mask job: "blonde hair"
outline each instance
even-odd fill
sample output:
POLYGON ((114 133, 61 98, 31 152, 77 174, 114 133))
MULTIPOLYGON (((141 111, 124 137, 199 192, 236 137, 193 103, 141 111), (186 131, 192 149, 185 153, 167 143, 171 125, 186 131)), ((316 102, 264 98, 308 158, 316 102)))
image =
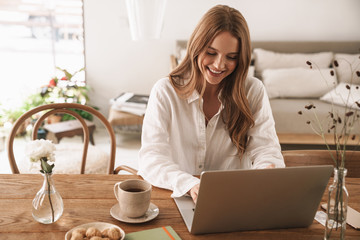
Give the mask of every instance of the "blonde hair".
POLYGON ((229 32, 238 39, 239 45, 238 64, 235 69, 225 80, 221 81, 219 88, 221 93, 220 99, 224 106, 222 113, 222 118, 228 129, 231 140, 238 149, 239 154, 244 154, 248 139, 247 134, 248 130, 254 125, 254 121, 245 92, 245 83, 251 59, 251 46, 249 30, 245 19, 239 11, 233 8, 223 5, 217 5, 209 10, 202 18, 196 27, 188 42, 186 55, 181 63, 170 73, 169 77, 174 88, 179 96, 183 98, 188 98, 195 90, 199 91, 201 98, 204 92, 206 81, 202 76, 198 65, 198 61, 199 54, 206 50, 216 36, 220 33, 225 31, 229 32))

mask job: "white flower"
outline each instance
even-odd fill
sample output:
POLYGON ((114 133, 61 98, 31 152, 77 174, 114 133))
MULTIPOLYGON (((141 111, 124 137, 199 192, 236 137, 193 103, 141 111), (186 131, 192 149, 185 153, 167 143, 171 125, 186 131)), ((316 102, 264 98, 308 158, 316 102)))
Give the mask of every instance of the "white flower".
POLYGON ((47 158, 47 161, 54 162, 55 162, 54 152, 56 149, 55 145, 51 142, 52 141, 42 139, 38 139, 28 143, 26 146, 25 151, 26 156, 30 159, 31 162, 36 162, 40 161, 41 158, 47 158))

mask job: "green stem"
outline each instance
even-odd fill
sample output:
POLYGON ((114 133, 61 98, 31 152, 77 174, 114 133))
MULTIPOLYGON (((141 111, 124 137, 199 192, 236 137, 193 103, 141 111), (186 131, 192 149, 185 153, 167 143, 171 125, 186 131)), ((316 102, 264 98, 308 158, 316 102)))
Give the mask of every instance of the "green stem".
POLYGON ((52 215, 52 224, 54 221, 54 211, 52 203, 51 197, 50 193, 51 195, 51 188, 49 180, 49 174, 47 173, 45 173, 48 187, 48 194, 49 202, 51 207, 52 215))

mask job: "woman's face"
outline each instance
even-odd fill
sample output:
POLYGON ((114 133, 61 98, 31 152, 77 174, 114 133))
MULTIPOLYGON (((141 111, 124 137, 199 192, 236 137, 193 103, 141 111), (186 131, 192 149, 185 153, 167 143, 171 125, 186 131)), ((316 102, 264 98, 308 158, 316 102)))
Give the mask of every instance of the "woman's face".
POLYGON ((215 85, 219 84, 222 80, 233 72, 237 65, 238 61, 239 48, 239 44, 238 39, 234 37, 231 33, 226 31, 222 32, 216 36, 208 48, 201 53, 198 58, 198 64, 201 72, 203 76, 209 84, 215 85))

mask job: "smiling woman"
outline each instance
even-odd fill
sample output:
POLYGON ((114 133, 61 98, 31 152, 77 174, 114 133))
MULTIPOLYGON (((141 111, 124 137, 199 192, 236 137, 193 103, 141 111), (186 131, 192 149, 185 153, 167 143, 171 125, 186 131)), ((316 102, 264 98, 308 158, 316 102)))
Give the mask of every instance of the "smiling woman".
POLYGON ((151 92, 143 124, 142 137, 142 144, 139 154, 139 170, 138 174, 155 186, 173 190, 173 197, 179 197, 189 192, 195 202, 199 186, 199 179, 193 176, 207 170, 222 170, 279 167, 284 166, 279 143, 277 139, 269 101, 263 85, 257 78, 247 77, 251 58, 251 51, 249 31, 246 21, 238 10, 224 5, 218 5, 208 10, 197 25, 189 40, 186 54, 182 62, 170 73, 169 77, 159 80, 154 86, 151 92))

